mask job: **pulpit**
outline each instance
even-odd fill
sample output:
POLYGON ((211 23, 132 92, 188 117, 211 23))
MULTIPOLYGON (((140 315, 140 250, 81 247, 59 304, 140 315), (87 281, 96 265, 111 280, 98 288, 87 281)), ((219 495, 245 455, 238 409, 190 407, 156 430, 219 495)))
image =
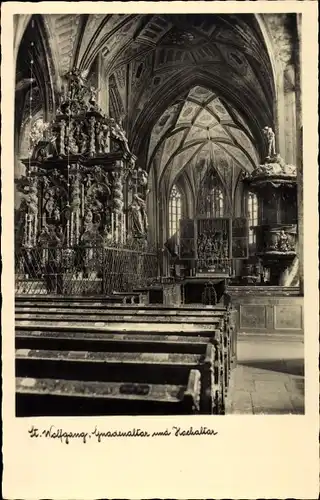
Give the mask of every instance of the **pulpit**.
POLYGON ((256 254, 261 260, 263 267, 269 272, 269 285, 293 286, 297 281, 299 263, 297 252, 298 235, 297 230, 297 191, 296 168, 292 165, 287 165, 279 155, 275 155, 271 158, 267 158, 265 163, 256 168, 251 175, 243 179, 249 189, 257 194, 260 210, 258 225, 254 229, 256 236, 256 254))

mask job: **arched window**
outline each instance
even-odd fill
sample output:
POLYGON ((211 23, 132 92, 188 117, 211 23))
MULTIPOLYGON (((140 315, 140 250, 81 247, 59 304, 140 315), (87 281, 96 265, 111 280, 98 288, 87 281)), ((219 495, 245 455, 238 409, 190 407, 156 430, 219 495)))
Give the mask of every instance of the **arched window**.
POLYGON ((200 184, 200 187, 197 198, 197 215, 207 218, 214 218, 225 217, 230 211, 229 200, 226 194, 225 188, 215 168, 209 168, 205 174, 200 184))
POLYGON ((219 217, 223 217, 224 213, 224 194, 222 190, 219 186, 213 186, 207 196, 207 204, 206 202, 207 208, 207 217, 212 217, 216 218, 219 217))
POLYGON ((248 219, 249 231, 249 245, 255 245, 256 241, 256 234, 253 228, 255 226, 257 226, 258 222, 258 202, 257 195, 254 193, 250 192, 248 193, 247 202, 248 219))
POLYGON ((181 194, 176 185, 173 185, 170 195, 169 200, 169 238, 175 234, 179 235, 179 222, 181 218, 182 206, 182 199, 181 194))

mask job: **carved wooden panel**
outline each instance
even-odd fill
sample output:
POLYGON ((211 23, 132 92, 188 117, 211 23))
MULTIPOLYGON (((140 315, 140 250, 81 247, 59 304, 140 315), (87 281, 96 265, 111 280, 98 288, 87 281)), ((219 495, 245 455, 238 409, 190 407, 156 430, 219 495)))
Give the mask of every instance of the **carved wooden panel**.
POLYGON ((274 317, 275 329, 295 330, 299 330, 303 328, 302 321, 302 307, 299 305, 292 305, 294 306, 286 305, 276 305, 274 309, 274 317))
POLYGON ((266 324, 266 309, 265 305, 244 304, 246 305, 240 305, 240 328, 243 329, 247 328, 252 330, 256 328, 259 329, 265 329, 267 325, 266 324))

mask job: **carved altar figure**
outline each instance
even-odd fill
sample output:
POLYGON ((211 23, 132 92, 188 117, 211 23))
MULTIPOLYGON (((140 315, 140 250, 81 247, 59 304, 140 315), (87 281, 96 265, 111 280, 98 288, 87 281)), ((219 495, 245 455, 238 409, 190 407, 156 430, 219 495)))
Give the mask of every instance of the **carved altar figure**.
POLYGON ((107 153, 108 151, 108 140, 109 132, 108 127, 100 122, 97 122, 96 127, 96 134, 98 150, 98 153, 107 153))
POLYGON ((87 70, 83 71, 77 68, 75 68, 68 72, 66 76, 67 78, 70 82, 70 98, 73 99, 81 99, 83 96, 84 92, 86 88, 86 77, 88 72, 87 70))
POLYGON ((111 245, 113 240, 112 232, 110 226, 111 225, 106 225, 103 231, 103 242, 105 246, 111 245))
POLYGON ((80 150, 80 152, 83 154, 87 152, 88 142, 88 135, 83 132, 81 132, 80 145, 79 144, 80 150))
POLYGON ((51 225, 44 224, 38 237, 38 244, 41 246, 45 246, 49 245, 58 246, 62 244, 64 236, 63 235, 63 228, 60 226, 57 228, 51 225))
POLYGON ((50 190, 45 193, 44 199, 46 200, 45 203, 44 209, 48 218, 51 219, 55 204, 54 198, 52 190, 50 190))
POLYGON ((130 153, 129 145, 128 144, 128 140, 122 127, 112 118, 111 117, 110 122, 111 131, 114 137, 122 142, 127 152, 130 153))
POLYGON ((95 108, 97 104, 96 103, 97 99, 97 95, 100 90, 100 89, 95 88, 94 86, 90 86, 89 91, 90 92, 89 103, 92 107, 93 108, 95 108))
POLYGON ((76 129, 72 124, 68 124, 66 128, 66 143, 65 143, 67 152, 68 151, 72 154, 78 153, 79 148, 78 147, 74 134, 76 133, 76 129))
POLYGON ((84 230, 87 231, 92 229, 93 225, 93 214, 91 210, 87 210, 85 215, 84 222, 84 230))
POLYGON ((131 216, 133 232, 135 236, 140 237, 146 236, 148 228, 148 223, 146 209, 146 204, 144 200, 137 195, 133 195, 133 201, 129 208, 130 214, 131 216))
POLYGON ((54 219, 56 222, 60 221, 60 212, 59 207, 55 207, 53 214, 54 212, 54 219))
POLYGON ((140 185, 144 187, 147 186, 148 180, 148 173, 144 170, 140 168, 138 168, 138 181, 140 185))
POLYGON ((85 213, 84 221, 83 226, 83 232, 80 239, 82 243, 91 245, 95 245, 98 241, 102 242, 102 238, 99 233, 99 226, 101 218, 96 217, 96 222, 94 222, 94 215, 92 209, 88 208, 85 213))
POLYGON ((278 246, 279 250, 282 252, 287 252, 289 249, 289 240, 287 235, 284 230, 281 230, 279 235, 278 246))
POLYGON ((49 124, 44 122, 44 121, 41 117, 34 122, 30 132, 30 137, 31 141, 34 146, 44 138, 44 134, 47 129, 48 129, 49 125, 49 124))
POLYGON ((274 157, 276 155, 275 146, 275 135, 271 127, 266 126, 265 128, 264 126, 263 132, 266 137, 268 146, 268 153, 267 157, 270 158, 274 157))

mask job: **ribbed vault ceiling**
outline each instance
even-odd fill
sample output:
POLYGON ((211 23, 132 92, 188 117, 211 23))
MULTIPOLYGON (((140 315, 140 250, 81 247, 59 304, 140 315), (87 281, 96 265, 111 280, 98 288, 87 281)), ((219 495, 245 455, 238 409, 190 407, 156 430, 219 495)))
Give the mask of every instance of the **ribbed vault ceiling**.
MULTIPOLYGON (((274 85, 271 66, 265 43, 256 19, 254 15, 191 15, 91 14, 66 14, 52 15, 37 16, 44 26, 42 36, 48 39, 45 45, 53 79, 59 92, 58 80, 73 66, 89 71, 99 54, 103 63, 105 78, 112 82, 110 93, 110 109, 116 110, 116 114, 124 116, 130 145, 134 153, 145 162, 150 160, 154 148, 164 147, 163 156, 168 163, 175 147, 179 149, 179 154, 189 154, 196 143, 202 148, 208 139, 221 150, 227 144, 236 161, 249 167, 256 159, 252 150, 252 139, 244 123, 248 123, 256 143, 263 143, 261 130, 264 126, 273 124, 274 85), (150 133, 154 129, 150 147, 147 152, 150 133), (165 138, 159 129, 163 129, 171 135, 165 138), (170 117, 163 126, 159 126, 165 119, 169 113, 170 117), (235 109, 241 112, 242 120, 235 109)), ((26 55, 21 51, 20 60, 26 59, 26 55)))
POLYGON ((254 145, 254 139, 248 127, 243 119, 235 109, 222 100, 212 91, 200 86, 196 86, 185 96, 165 111, 152 130, 149 147, 148 158, 148 169, 156 157, 159 179, 168 172, 168 178, 170 185, 189 164, 198 165, 203 157, 210 158, 217 163, 221 163, 222 158, 224 163, 236 165, 239 170, 251 171, 259 162, 258 154, 254 145))

